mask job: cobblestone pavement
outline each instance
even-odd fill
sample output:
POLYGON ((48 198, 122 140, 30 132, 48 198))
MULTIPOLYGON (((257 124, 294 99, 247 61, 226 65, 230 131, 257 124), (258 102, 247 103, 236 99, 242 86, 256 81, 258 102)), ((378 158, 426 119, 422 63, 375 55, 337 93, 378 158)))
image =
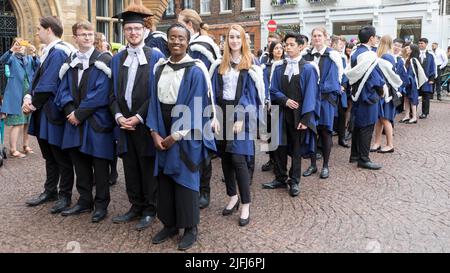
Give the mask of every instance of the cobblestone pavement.
MULTIPOLYGON (((348 161, 350 151, 335 144, 333 148, 330 168, 331 176, 328 180, 320 180, 317 175, 302 179, 300 197, 291 198, 285 189, 265 190, 261 188, 261 183, 270 181, 273 177, 270 173, 262 173, 259 168, 268 159, 264 153, 257 154, 257 168, 251 190, 253 199, 250 224, 243 228, 238 226, 239 213, 226 217, 221 216, 221 212, 227 201, 219 160, 214 160, 211 203, 207 209, 201 211, 198 243, 188 252, 450 252, 450 244, 450 131, 450 101, 432 101, 431 114, 427 120, 421 120, 415 125, 395 124, 395 154, 371 154, 372 160, 383 164, 381 171, 370 171, 359 169, 348 161)), ((24 203, 28 198, 42 191, 44 176, 44 162, 39 152, 24 159, 8 159, 0 170, 0 252, 69 252, 73 251, 90 252, 177 252, 176 248, 179 237, 159 245, 152 245, 150 239, 162 226, 158 220, 147 230, 140 232, 133 230, 136 222, 118 225, 112 223, 111 218, 126 211, 129 207, 125 191, 122 167, 120 162, 120 182, 112 188, 112 198, 107 219, 98 224, 90 223, 90 214, 68 217, 49 214, 50 203, 29 209, 24 203)), ((302 160, 303 170, 310 164, 307 160, 302 160)), ((38 150, 34 137, 31 146, 38 150)), ((73 203, 79 195, 74 192, 73 203)))

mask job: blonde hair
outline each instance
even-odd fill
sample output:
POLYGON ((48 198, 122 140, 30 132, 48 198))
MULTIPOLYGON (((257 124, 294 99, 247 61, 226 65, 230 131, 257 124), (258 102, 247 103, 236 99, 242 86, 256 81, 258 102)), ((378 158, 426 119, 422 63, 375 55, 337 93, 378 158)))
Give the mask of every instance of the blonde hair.
POLYGON ((203 22, 201 18, 197 12, 195 10, 191 9, 185 9, 180 12, 179 16, 183 16, 183 20, 186 24, 190 22, 191 22, 195 32, 199 32, 201 36, 202 35, 208 35, 207 31, 209 30, 209 26, 203 22))
POLYGON ((245 70, 250 68, 253 63, 252 54, 250 50, 249 46, 245 39, 245 30, 239 25, 232 25, 228 30, 224 46, 223 60, 219 68, 219 74, 224 75, 231 67, 230 61, 231 59, 231 50, 229 46, 229 34, 231 30, 235 30, 239 32, 242 42, 242 46, 241 50, 242 56, 241 60, 237 67, 238 70, 245 70))
POLYGON ((325 27, 321 26, 317 26, 319 27, 316 27, 313 29, 311 33, 311 37, 312 37, 315 31, 319 31, 322 32, 325 37, 328 37, 328 33, 325 27))
POLYGON ((384 35, 380 40, 379 46, 377 50, 377 56, 380 57, 389 52, 391 52, 393 46, 393 42, 392 38, 388 35, 384 35))

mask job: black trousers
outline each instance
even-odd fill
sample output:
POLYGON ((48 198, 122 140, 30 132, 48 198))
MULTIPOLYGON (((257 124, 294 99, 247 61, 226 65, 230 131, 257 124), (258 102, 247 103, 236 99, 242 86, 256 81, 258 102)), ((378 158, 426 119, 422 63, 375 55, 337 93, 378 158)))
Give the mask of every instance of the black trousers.
POLYGON ((370 144, 374 129, 374 124, 364 127, 354 127, 352 135, 351 158, 357 158, 359 162, 365 163, 366 162, 370 162, 369 154, 370 152, 370 144))
POLYGON ((155 156, 139 156, 139 141, 135 139, 132 132, 127 134, 127 152, 123 157, 123 161, 125 180, 127 195, 133 210, 145 216, 156 216, 157 196, 157 183, 156 179, 153 175, 155 160, 155 156))
POLYGON ((437 78, 435 79, 434 88, 435 91, 437 95, 440 95, 441 93, 441 76, 443 71, 441 70, 439 66, 437 66, 437 78))
POLYGON ((67 151, 63 151, 58 147, 50 144, 45 140, 38 138, 38 143, 46 165, 46 179, 44 187, 45 188, 45 192, 58 194, 60 198, 66 198, 70 199, 72 194, 72 190, 74 182, 74 174, 72 162, 69 155, 67 151), (58 191, 58 181, 59 183, 59 194, 58 191))
POLYGON ((200 220, 199 197, 199 193, 178 184, 170 177, 161 172, 158 177, 158 202, 157 213, 158 217, 165 227, 189 228, 192 227, 197 226, 200 220))
POLYGON ((98 158, 82 153, 77 149, 71 149, 69 153, 75 168, 76 178, 76 186, 80 196, 77 204, 83 207, 87 207, 91 208, 95 205, 95 210, 106 210, 110 202, 109 177, 109 160, 98 158), (95 178, 95 200, 92 195, 93 182, 95 178))
POLYGON ((338 96, 338 111, 337 124, 338 140, 339 142, 343 142, 345 140, 346 126, 345 121, 345 117, 346 109, 342 107, 342 101, 341 103, 342 97, 340 96, 338 96))
POLYGON ((211 160, 208 160, 208 162, 200 167, 200 193, 204 193, 209 194, 211 189, 210 187, 210 183, 212 175, 212 164, 211 160))
POLYGON ((431 93, 425 92, 421 92, 422 98, 422 114, 429 115, 430 105, 430 98, 434 95, 431 93))
POLYGON ((247 204, 251 202, 250 191, 250 176, 247 156, 243 155, 226 152, 222 154, 222 167, 225 180, 227 195, 229 196, 233 196, 237 194, 236 183, 237 182, 242 203, 247 204))
POLYGON ((300 181, 301 166, 300 149, 300 136, 301 132, 295 128, 294 121, 291 114, 288 109, 285 113, 284 119, 279 122, 284 122, 283 127, 285 131, 287 143, 281 143, 273 153, 274 165, 274 170, 275 176, 277 181, 284 182, 289 178, 293 180, 298 184, 300 181), (289 176, 287 173, 287 160, 290 153, 291 157, 291 167, 289 171, 289 176))

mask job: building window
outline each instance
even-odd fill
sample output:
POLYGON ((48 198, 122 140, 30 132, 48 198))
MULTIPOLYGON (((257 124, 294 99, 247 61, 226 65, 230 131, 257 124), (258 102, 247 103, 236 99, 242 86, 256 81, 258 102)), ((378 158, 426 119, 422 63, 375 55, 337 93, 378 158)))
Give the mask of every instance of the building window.
POLYGON ((256 7, 255 4, 255 0, 243 0, 242 2, 243 8, 242 6, 243 10, 250 9, 254 9, 256 7))
POLYGON ((96 30, 96 31, 104 34, 107 40, 109 40, 109 22, 105 21, 97 21, 96 30))
POLYGON ((124 5, 123 0, 114 0, 113 10, 113 14, 115 14, 113 15, 123 12, 124 9, 124 5))
POLYGON ((407 42, 412 42, 417 43, 419 38, 421 37, 422 20, 420 19, 410 19, 406 20, 398 20, 397 23, 397 37, 401 38, 407 42))
POLYGON ((184 9, 194 9, 194 7, 193 0, 184 0, 184 9))
POLYGON ((109 0, 97 0, 96 3, 96 15, 98 16, 105 17, 109 17, 109 0))
POLYGON ((200 14, 210 14, 210 0, 200 0, 200 14))
POLYGON ((175 15, 175 1, 173 0, 169 0, 168 3, 168 4, 165 15, 169 17, 171 17, 175 15))
POLYGON ((120 23, 118 23, 117 19, 112 18, 112 16, 117 14, 123 12, 125 8, 125 0, 96 0, 96 9, 95 13, 97 17, 96 18, 96 31, 104 34, 108 42, 124 43, 124 39, 122 27, 120 23))
POLYGON ((232 9, 232 1, 230 0, 220 0, 220 10, 221 12, 226 11, 231 11, 232 9))

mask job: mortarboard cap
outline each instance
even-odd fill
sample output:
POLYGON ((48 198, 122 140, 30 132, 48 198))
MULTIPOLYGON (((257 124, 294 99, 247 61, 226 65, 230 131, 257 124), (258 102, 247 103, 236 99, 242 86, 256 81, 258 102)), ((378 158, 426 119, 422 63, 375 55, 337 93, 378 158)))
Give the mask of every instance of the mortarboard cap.
POLYGON ((132 23, 139 23, 144 24, 144 19, 153 15, 151 12, 145 13, 130 11, 126 11, 113 16, 113 18, 118 18, 123 24, 132 23))

